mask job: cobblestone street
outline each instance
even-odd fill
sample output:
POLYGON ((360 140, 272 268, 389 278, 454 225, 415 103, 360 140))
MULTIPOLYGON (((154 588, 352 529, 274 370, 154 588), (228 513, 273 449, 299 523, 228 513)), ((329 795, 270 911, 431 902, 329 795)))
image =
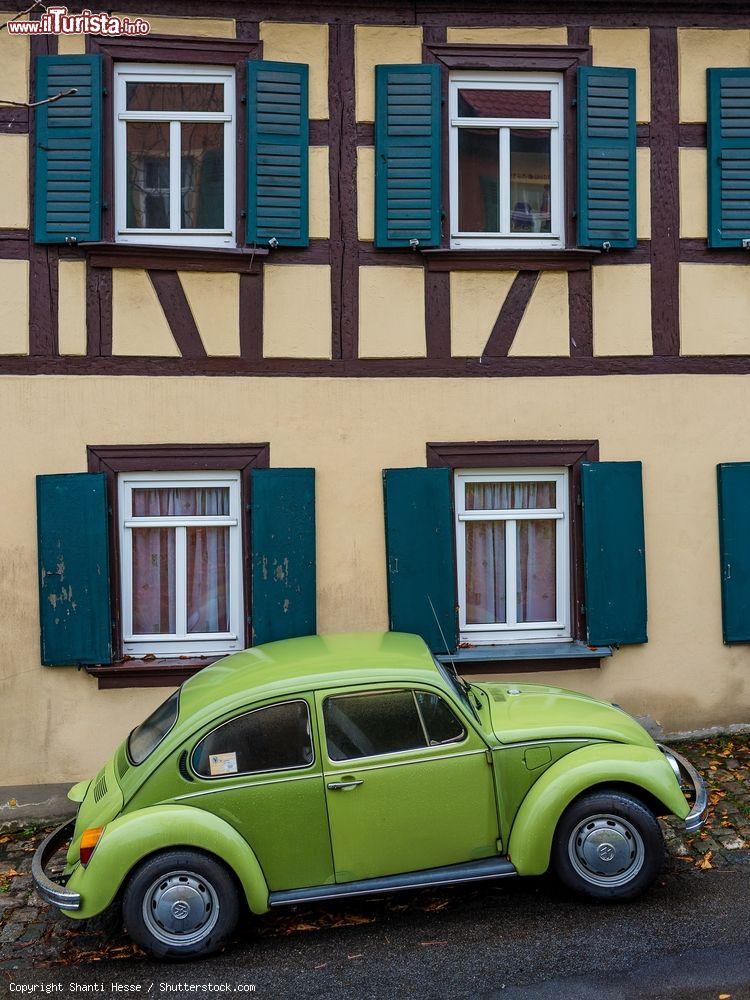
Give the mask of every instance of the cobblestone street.
MULTIPOLYGON (((133 958, 141 954, 123 933, 117 908, 93 920, 75 923, 59 916, 55 910, 41 903, 34 892, 30 871, 34 849, 52 826, 30 826, 0 831, 0 970, 13 971, 133 958)), ((676 819, 663 823, 669 854, 665 878, 697 876, 703 871, 750 865, 750 735, 734 736, 680 744, 679 748, 705 776, 709 790, 710 811, 706 827, 695 835, 685 835, 676 819)), ((375 924, 389 913, 411 910, 423 914, 446 911, 482 889, 474 887, 449 891, 429 890, 332 906, 316 906, 266 915, 255 931, 263 937, 285 936, 360 924, 375 924)))

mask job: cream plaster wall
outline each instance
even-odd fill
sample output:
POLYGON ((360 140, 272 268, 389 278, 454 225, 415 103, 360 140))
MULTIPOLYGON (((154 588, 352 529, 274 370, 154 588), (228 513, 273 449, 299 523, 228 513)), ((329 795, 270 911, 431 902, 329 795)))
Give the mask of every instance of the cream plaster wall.
POLYGON ((113 269, 113 344, 112 351, 113 355, 144 356, 180 356, 180 352, 170 330, 153 286, 145 270, 139 269, 113 269))
POLYGON ((168 35, 179 35, 197 37, 236 38, 236 25, 234 19, 189 17, 170 17, 156 16, 146 13, 115 13, 120 17, 128 17, 132 20, 138 17, 145 19, 151 24, 151 34, 168 35))
POLYGON ((679 98, 680 120, 686 122, 706 122, 706 68, 746 67, 750 64, 750 29, 723 29, 679 28, 678 33, 679 73, 679 98))
POLYGON ((332 329, 330 265, 264 265, 263 315, 264 327, 263 352, 265 357, 278 357, 329 358, 331 354, 332 329))
POLYGON ((509 351, 509 356, 568 356, 570 352, 569 336, 568 285, 567 273, 550 271, 541 273, 520 323, 515 337, 509 351))
POLYGON ((592 267, 593 321, 593 336, 594 354, 600 356, 631 355, 648 355, 653 354, 651 322, 650 266, 646 264, 618 265, 592 267))
POLYGON ((7 134, 0 136, 0 174, 4 196, 0 198, 0 228, 25 228, 29 226, 29 141, 26 135, 7 134))
POLYGON ((516 276, 516 271, 452 271, 450 277, 451 351, 454 357, 477 357, 481 356, 503 303, 516 276))
POLYGON ((650 121, 650 32, 648 28, 592 28, 589 33, 594 65, 634 68, 636 72, 636 108, 637 120, 644 123, 650 121))
POLYGON ((312 119, 328 119, 328 56, 329 32, 327 24, 276 22, 267 21, 260 24, 260 38, 263 43, 263 58, 267 60, 302 63, 309 65, 309 112, 312 119))
POLYGON ((472 27, 447 27, 447 42, 452 43, 485 44, 530 45, 567 45, 567 28, 563 25, 556 27, 490 27, 486 28, 472 27))
POLYGON ((225 273, 180 272, 179 277, 207 354, 211 356, 238 356, 240 352, 239 309, 239 274, 225 273))
POLYGON ((359 268, 359 356, 365 358, 390 357, 423 357, 426 353, 425 311, 424 304, 424 270, 417 267, 368 266, 359 268))
POLYGON ((329 152, 327 147, 317 146, 310 146, 309 151, 309 237, 314 238, 328 238, 330 234, 330 192, 329 169, 329 152))
POLYGON ((651 191, 650 168, 650 149, 639 147, 636 151, 636 234, 638 239, 651 239, 651 191))
POLYGON ((85 355, 87 344, 86 317, 86 265, 84 261, 70 261, 60 260, 58 267, 58 339, 60 355, 85 355))
POLYGON ((65 55, 84 54, 86 50, 85 36, 80 33, 75 35, 62 35, 58 37, 58 54, 65 55))
POLYGON ((695 148, 680 148, 679 155, 680 237, 707 238, 707 155, 705 149, 695 148))
POLYGON ((618 702, 628 711, 654 716, 671 732, 750 720, 750 676, 747 647, 722 645, 715 477, 716 462, 747 460, 750 417, 746 384, 743 377, 678 375, 635 378, 413 379, 38 377, 0 379, 0 423, 7 474, 0 481, 0 606, 3 610, 4 655, 0 660, 0 738, 3 784, 74 780, 92 774, 120 740, 166 694, 162 689, 97 691, 95 680, 72 668, 39 667, 34 480, 36 474, 85 471, 87 443, 125 443, 270 441, 273 465, 316 467, 318 570, 318 622, 320 631, 387 628, 387 612, 381 469, 425 464, 425 442, 439 440, 598 438, 602 460, 643 460, 650 643, 620 650, 599 669, 532 676, 618 702))
POLYGON ((719 354, 750 354, 750 269, 745 265, 723 264, 680 264, 680 279, 681 354, 686 355, 719 354))
MULTIPOLYGON (((28 36, 10 35, 6 29, 0 32, 0 94, 4 100, 19 102, 25 102, 29 100, 29 63, 30 41, 28 36)), ((17 20, 28 20, 28 16, 23 16, 17 20)), ((5 13, 1 16, 3 21, 8 19, 5 13)), ((14 16, 10 12, 7 16, 14 16)))
POLYGON ((0 355, 12 355, 29 354, 29 262, 20 260, 0 260, 0 355))
POLYGON ((375 102, 375 66, 381 64, 420 64, 422 60, 422 27, 382 26, 355 25, 355 78, 356 120, 374 122, 375 102))
POLYGON ((360 240, 374 240, 375 220, 375 170, 374 147, 357 147, 357 202, 358 224, 358 236, 360 240))

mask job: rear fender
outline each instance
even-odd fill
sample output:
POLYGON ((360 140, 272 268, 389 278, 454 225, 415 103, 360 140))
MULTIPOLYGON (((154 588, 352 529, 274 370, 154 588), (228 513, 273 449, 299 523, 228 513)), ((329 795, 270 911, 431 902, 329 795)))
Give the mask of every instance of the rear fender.
POLYGON ((262 870, 252 849, 236 830, 222 819, 208 812, 190 806, 158 805, 125 814, 108 824, 87 866, 76 866, 67 884, 68 888, 81 894, 81 908, 75 911, 65 910, 66 915, 77 919, 90 917, 103 911, 112 901, 134 866, 145 857, 159 850, 190 847, 213 854, 230 867, 241 884, 250 910, 255 913, 265 913, 268 908, 268 889, 262 870))
POLYGON ((521 804, 512 826, 509 841, 509 857, 521 875, 541 875, 549 866, 553 837, 560 817, 571 802, 588 789, 603 784, 626 784, 643 789, 662 803, 666 811, 683 819, 687 816, 690 807, 668 762, 658 749, 624 744, 600 743, 581 748, 568 754, 547 770, 532 787, 521 804))

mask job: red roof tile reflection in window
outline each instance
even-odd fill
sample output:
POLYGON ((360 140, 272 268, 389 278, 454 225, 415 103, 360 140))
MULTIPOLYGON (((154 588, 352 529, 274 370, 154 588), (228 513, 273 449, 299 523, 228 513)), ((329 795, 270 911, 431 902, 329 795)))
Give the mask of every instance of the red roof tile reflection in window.
POLYGON ((483 118, 530 118, 549 119, 551 114, 550 109, 550 92, 546 90, 470 89, 460 89, 458 95, 458 115, 462 117, 483 118))

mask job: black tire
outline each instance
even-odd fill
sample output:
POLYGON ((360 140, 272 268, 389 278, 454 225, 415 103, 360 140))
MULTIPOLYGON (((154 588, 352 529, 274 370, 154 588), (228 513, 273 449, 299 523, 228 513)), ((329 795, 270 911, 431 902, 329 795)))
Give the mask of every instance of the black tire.
POLYGON ((595 899, 615 901, 633 899, 646 890, 657 878, 664 864, 665 848, 660 826, 652 811, 635 797, 614 789, 602 789, 584 795, 572 803, 563 814, 557 825, 552 846, 552 868, 563 883, 577 893, 595 899))
POLYGON ((126 931, 139 946, 155 957, 175 959, 207 956, 219 950, 233 932, 239 918, 239 895, 233 876, 221 862, 197 850, 174 849, 151 856, 136 868, 129 879, 123 898, 123 918, 126 931))

